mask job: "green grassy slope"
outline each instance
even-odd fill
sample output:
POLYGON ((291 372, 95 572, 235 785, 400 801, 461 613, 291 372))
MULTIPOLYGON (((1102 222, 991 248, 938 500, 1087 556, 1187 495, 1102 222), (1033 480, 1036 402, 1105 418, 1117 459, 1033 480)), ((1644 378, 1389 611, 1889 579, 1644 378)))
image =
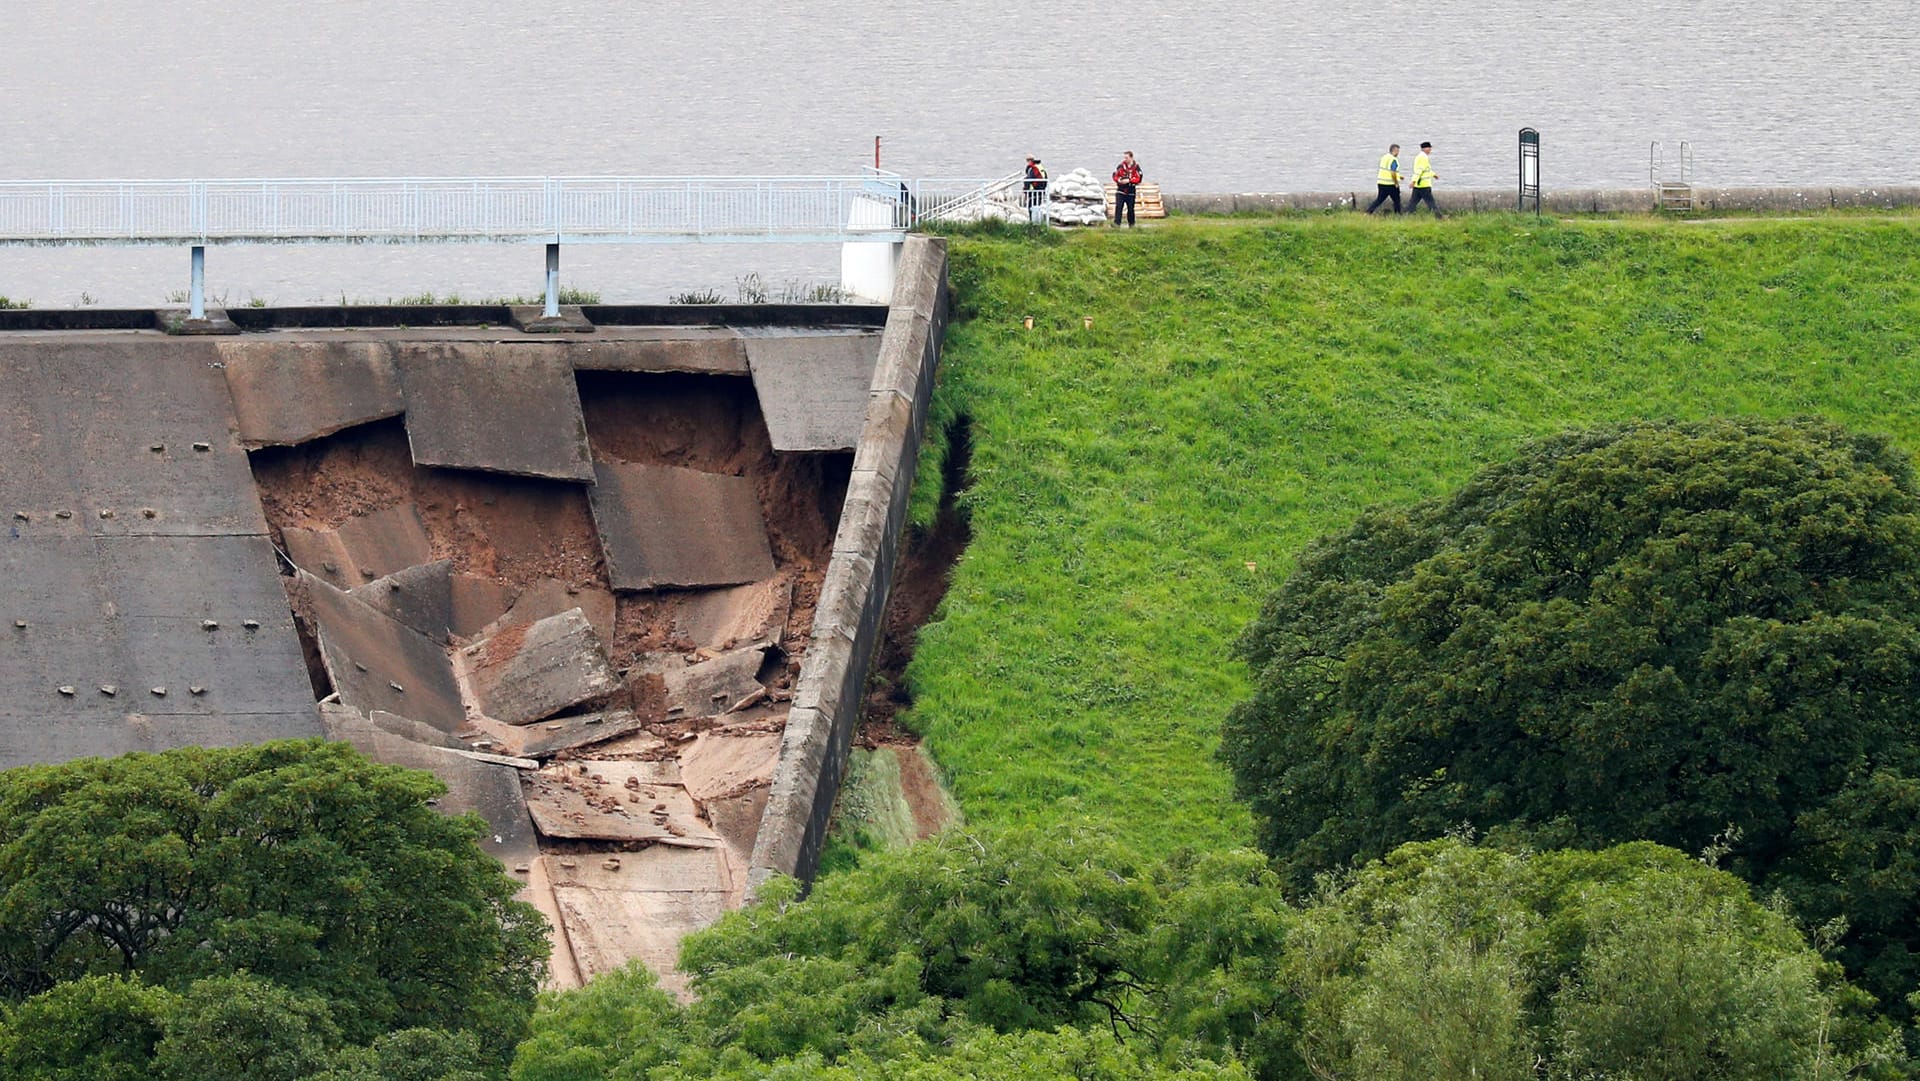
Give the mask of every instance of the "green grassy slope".
MULTIPOLYGON (((1527 438, 1578 425, 1640 417, 1816 413, 1920 447, 1920 217, 1574 223, 1480 216, 1439 223, 1347 217, 1322 220, 1178 223, 1133 233, 1091 232, 1053 241, 968 235, 953 240, 954 276, 965 318, 950 329, 936 414, 972 418, 972 487, 963 498, 975 531, 938 621, 926 628, 908 677, 917 702, 910 714, 972 821, 1044 821, 1071 813, 1103 816, 1148 850, 1244 843, 1250 827, 1212 756, 1221 715, 1247 688, 1229 645, 1306 540, 1345 525, 1363 506, 1440 494, 1527 438)), ((931 443, 920 476, 938 482, 943 446, 931 443)))

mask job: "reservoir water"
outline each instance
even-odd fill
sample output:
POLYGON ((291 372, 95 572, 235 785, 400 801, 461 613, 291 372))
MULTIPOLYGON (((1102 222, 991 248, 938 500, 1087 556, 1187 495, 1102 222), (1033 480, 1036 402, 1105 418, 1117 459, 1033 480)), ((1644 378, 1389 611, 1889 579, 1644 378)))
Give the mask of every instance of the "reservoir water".
MULTIPOLYGON (((3 0, 0 9, 0 178, 847 173, 868 162, 880 134, 885 167, 910 175, 999 176, 1036 153, 1057 173, 1082 165, 1103 176, 1126 148, 1168 189, 1195 191, 1364 189, 1385 143, 1433 141, 1443 186, 1502 187, 1513 183, 1515 129, 1539 127, 1548 188, 1646 184, 1649 142, 1692 142, 1699 184, 1914 183, 1920 25, 1912 0, 1591 0, 1433 0, 1371 4, 1222 0, 1117 5, 850 0, 735 5, 692 2, 294 0, 3 0)), ((430 291, 474 298, 539 290, 539 249, 467 248, 220 248, 209 253, 209 288, 232 304, 372 300, 430 291)), ((749 271, 776 287, 836 279, 837 249, 771 246, 568 249, 563 279, 612 300, 656 300, 683 289, 715 287, 730 298, 749 271)), ((158 303, 186 284, 185 253, 164 249, 0 250, 0 293, 46 306, 158 303)))

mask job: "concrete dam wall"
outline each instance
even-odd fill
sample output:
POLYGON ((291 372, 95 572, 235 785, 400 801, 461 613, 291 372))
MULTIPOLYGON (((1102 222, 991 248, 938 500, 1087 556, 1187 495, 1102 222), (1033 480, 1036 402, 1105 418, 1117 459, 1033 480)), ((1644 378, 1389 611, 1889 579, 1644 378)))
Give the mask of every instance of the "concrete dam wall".
MULTIPOLYGON (((597 309, 595 333, 534 336, 477 324, 457 310, 418 330, 365 325, 365 313, 236 313, 258 332, 225 337, 175 338, 149 329, 0 332, 0 403, 8 436, 0 455, 9 625, 0 648, 0 766, 176 747, 316 736, 350 740, 375 759, 431 770, 450 786, 442 810, 480 812, 492 827, 486 843, 554 924, 553 983, 564 987, 641 957, 672 985, 679 938, 739 904, 762 866, 809 875, 835 794, 875 633, 856 598, 884 598, 931 379, 906 384, 884 357, 936 355, 939 300, 885 313, 859 307, 709 312, 730 325, 664 325, 701 309, 597 309), (852 686, 843 711, 820 688, 852 686)), ((920 292, 944 298, 944 246, 920 239, 908 246, 920 292)), ((43 328, 125 316, 32 312, 43 328)))

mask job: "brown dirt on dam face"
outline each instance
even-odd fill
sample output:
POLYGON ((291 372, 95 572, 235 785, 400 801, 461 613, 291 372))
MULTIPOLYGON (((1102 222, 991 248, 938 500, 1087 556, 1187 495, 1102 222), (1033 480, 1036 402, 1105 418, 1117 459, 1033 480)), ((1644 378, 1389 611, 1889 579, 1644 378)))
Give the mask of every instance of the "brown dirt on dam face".
POLYGON ((944 462, 941 503, 931 528, 911 530, 903 545, 889 595, 882 639, 871 671, 855 744, 865 749, 896 748, 901 766, 901 792, 914 819, 917 834, 923 838, 943 828, 952 817, 951 805, 929 760, 920 749, 920 736, 899 723, 898 716, 913 705, 904 674, 914 655, 919 632, 933 618, 950 587, 952 573, 971 539, 970 527, 955 498, 966 487, 971 450, 968 419, 958 418, 949 434, 949 452, 944 462))
MULTIPOLYGON (((636 377, 619 373, 580 372, 581 405, 596 458, 643 464, 669 465, 753 478, 777 569, 794 583, 783 646, 795 669, 813 620, 851 470, 850 454, 802 455, 775 453, 749 380, 669 373, 636 377)), ((676 646, 671 618, 679 598, 674 590, 622 595, 615 649, 622 656, 676 646)), ((601 564, 599 586, 605 589, 606 571, 601 564)))
MULTIPOLYGON (((402 419, 395 418, 353 427, 309 443, 251 451, 252 467, 273 540, 285 551, 285 529, 335 528, 353 519, 408 503, 417 509, 434 559, 451 560, 455 574, 488 579, 517 590, 549 578, 583 590, 610 591, 609 575, 584 484, 414 465, 402 419)), ((594 456, 607 461, 672 465, 753 478, 778 572, 792 583, 792 601, 782 646, 796 670, 820 591, 851 466, 851 455, 780 455, 773 451, 749 380, 716 376, 582 372, 579 376, 582 407, 594 456)), ((628 665, 647 653, 694 646, 675 634, 674 617, 680 590, 617 594, 615 633, 607 649, 616 668, 628 665)))

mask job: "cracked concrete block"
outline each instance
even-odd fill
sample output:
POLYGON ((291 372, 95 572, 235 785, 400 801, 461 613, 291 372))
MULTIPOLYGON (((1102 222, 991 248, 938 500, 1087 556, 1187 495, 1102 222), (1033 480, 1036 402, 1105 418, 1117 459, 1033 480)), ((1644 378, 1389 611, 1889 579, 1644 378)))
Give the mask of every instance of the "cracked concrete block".
POLYGON ((507 625, 529 624, 575 608, 581 609, 603 642, 613 642, 615 630, 616 601, 612 592, 596 588, 576 586, 558 579, 546 578, 535 582, 521 589, 509 608, 480 633, 489 638, 507 625))
POLYGON ((572 706, 613 693, 619 687, 602 642, 581 609, 576 608, 531 624, 506 627, 499 633, 462 651, 469 685, 484 715, 511 724, 526 724, 546 718, 572 706))
POLYGON ((342 702, 364 712, 383 710, 452 733, 465 721, 465 711, 452 664, 444 649, 432 640, 347 593, 303 571, 297 574, 292 588, 317 622, 320 651, 329 677, 342 702))
POLYGON ((469 639, 482 636, 487 628, 510 609, 517 596, 515 587, 495 579, 470 575, 454 574, 450 584, 452 609, 450 627, 453 634, 469 639))
POLYGON ((520 757, 545 758, 561 751, 596 745, 642 732, 645 724, 632 710, 618 709, 578 715, 551 718, 525 725, 512 725, 481 719, 471 723, 467 733, 477 748, 520 757))
POLYGON ((569 761, 549 765, 526 776, 526 800, 535 824, 542 835, 558 839, 646 842, 684 847, 708 848, 720 846, 721 839, 700 816, 699 808, 681 783, 677 769, 672 762, 598 761, 569 761))
POLYGON ((541 344, 455 342, 396 346, 396 362, 406 396, 408 440, 415 464, 496 472, 524 476, 592 482, 593 469, 574 371, 563 346, 541 344))
POLYGON ((881 341, 881 334, 860 333, 800 335, 787 337, 748 336, 745 343, 751 372, 773 448, 777 451, 851 451, 858 443, 881 341))
POLYGON ((673 617, 674 634, 695 645, 720 650, 755 642, 777 643, 784 638, 791 608, 792 581, 783 576, 741 586, 690 593, 681 599, 673 617))
POLYGON ((412 629, 443 645, 447 642, 453 616, 452 563, 448 559, 402 569, 349 590, 350 594, 412 629))
POLYGON ((404 502, 367 515, 356 516, 332 528, 285 527, 282 532, 289 558, 297 567, 341 589, 352 589, 379 578, 432 560, 431 545, 416 506, 404 502))
POLYGON ((618 590, 648 590, 663 586, 690 587, 742 584, 771 577, 775 569, 761 508, 751 479, 677 467, 603 462, 596 465, 597 482, 590 492, 592 513, 605 552, 612 586, 618 590))
POLYGON ((391 724, 378 724, 351 707, 332 704, 321 708, 328 738, 349 742, 374 761, 429 771, 448 785, 448 793, 435 804, 438 811, 452 816, 475 810, 487 821, 490 832, 481 838, 481 846, 510 869, 527 865, 538 856, 537 842, 517 769, 475 760, 457 749, 421 743, 395 731, 391 724))
POLYGON ((765 649, 753 647, 728 652, 709 660, 679 668, 669 667, 660 673, 665 684, 668 709, 679 711, 677 716, 694 717, 717 715, 725 712, 757 692, 767 689, 757 678, 765 659, 765 649))
POLYGON ((378 342, 298 342, 245 340, 219 343, 227 384, 233 399, 241 442, 250 447, 297 444, 321 438, 352 426, 398 415, 404 410, 401 388, 387 344, 378 342))

